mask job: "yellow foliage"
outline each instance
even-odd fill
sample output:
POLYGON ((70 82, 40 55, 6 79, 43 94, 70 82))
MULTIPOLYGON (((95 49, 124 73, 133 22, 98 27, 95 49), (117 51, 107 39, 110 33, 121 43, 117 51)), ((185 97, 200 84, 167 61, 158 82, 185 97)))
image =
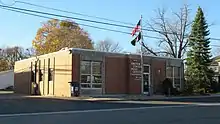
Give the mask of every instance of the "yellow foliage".
POLYGON ((89 49, 93 49, 93 46, 92 41, 89 37, 88 33, 86 32, 75 23, 68 21, 61 21, 54 19, 52 20, 50 20, 45 23, 44 23, 42 27, 38 29, 35 39, 32 42, 33 47, 36 49, 36 53, 39 55, 40 55, 57 51, 65 47, 74 48, 80 48, 89 49))
POLYGON ((4 71, 9 70, 9 66, 7 61, 3 59, 0 59, 0 71, 4 71))

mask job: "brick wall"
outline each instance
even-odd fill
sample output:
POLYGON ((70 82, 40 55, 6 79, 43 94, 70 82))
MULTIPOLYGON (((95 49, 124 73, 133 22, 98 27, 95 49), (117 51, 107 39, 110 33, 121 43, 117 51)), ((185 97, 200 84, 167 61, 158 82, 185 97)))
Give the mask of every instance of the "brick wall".
POLYGON ((141 89, 141 61, 140 56, 132 56, 128 57, 128 67, 129 71, 128 75, 129 81, 128 88, 129 86, 129 94, 140 94, 142 90, 141 89))
POLYGON ((113 94, 111 93, 118 94, 126 94, 128 91, 128 70, 127 59, 128 58, 119 56, 121 57, 113 56, 115 57, 110 56, 106 56, 105 59, 105 93, 108 94, 113 94))

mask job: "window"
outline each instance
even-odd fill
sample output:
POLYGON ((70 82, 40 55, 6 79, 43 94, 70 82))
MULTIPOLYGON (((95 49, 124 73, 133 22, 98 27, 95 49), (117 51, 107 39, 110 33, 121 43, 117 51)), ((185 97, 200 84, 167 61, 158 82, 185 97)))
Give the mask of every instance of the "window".
POLYGON ((92 65, 92 72, 93 74, 97 74, 100 75, 101 73, 101 64, 98 62, 94 62, 92 65))
POLYGON ((81 64, 80 68, 81 66, 81 73, 84 74, 91 74, 91 63, 88 61, 82 61, 81 64))
POLYGON ((144 65, 144 71, 143 69, 144 73, 150 73, 150 69, 149 65, 144 65))
POLYGON ((31 71, 31 82, 35 82, 35 75, 34 71, 31 71))
POLYGON ((170 79, 172 81, 174 89, 175 88, 180 88, 181 86, 181 73, 180 75, 181 71, 180 67, 170 66, 172 67, 167 67, 166 72, 166 77, 170 79))
POLYGON ((39 71, 39 81, 43 81, 43 73, 41 69, 39 71))
POLYGON ((166 74, 168 78, 172 78, 173 76, 173 68, 171 67, 167 67, 166 72, 166 74))
POLYGON ((48 70, 48 81, 52 81, 53 79, 53 70, 54 69, 50 68, 48 70))
POLYGON ((36 74, 37 68, 36 64, 38 63, 34 62, 31 62, 31 82, 36 82, 36 74))
POLYGON ((174 77, 178 77, 179 79, 180 75, 180 67, 174 67, 174 77))
POLYGON ((41 81, 43 80, 43 74, 41 68, 41 61, 39 59, 39 75, 38 73, 39 79, 38 77, 39 81, 41 81))
POLYGON ((102 86, 102 75, 101 77, 102 69, 101 62, 85 61, 81 61, 80 71, 81 73, 81 87, 84 88, 101 88, 102 86))

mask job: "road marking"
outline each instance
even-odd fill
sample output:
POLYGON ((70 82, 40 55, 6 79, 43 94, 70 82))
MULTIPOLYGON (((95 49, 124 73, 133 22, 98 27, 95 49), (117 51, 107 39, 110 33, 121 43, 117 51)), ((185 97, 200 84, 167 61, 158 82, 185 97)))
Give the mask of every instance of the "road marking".
MULTIPOLYGON (((172 104, 175 105, 191 105, 206 106, 220 106, 220 103, 208 103, 194 102, 182 102, 168 101, 114 101, 114 103, 125 103, 140 104, 153 104, 157 105, 155 104, 164 105, 162 104, 169 105, 167 104, 172 105, 172 104)), ((113 101, 109 101, 107 102, 111 102, 113 101)))
POLYGON ((220 103, 197 103, 197 105, 202 106, 220 106, 220 103))
MULTIPOLYGON (((163 104, 168 105, 166 104, 173 105, 171 104, 175 105, 179 105, 177 104, 182 105, 188 105, 195 104, 197 103, 189 102, 182 102, 168 101, 114 101, 114 103, 126 103, 141 104, 158 104, 162 105, 163 104)), ((113 101, 106 101, 111 103, 113 101)))
POLYGON ((45 115, 49 115, 64 114, 70 114, 85 113, 100 112, 106 112, 119 111, 123 111, 138 110, 151 109, 155 109, 170 108, 178 108, 197 106, 195 105, 177 105, 175 106, 156 106, 146 107, 130 108, 126 108, 110 109, 102 109, 90 110, 86 110, 70 111, 65 111, 49 112, 44 112, 30 113, 26 113, 10 114, 0 114, 0 117, 11 117, 26 116, 32 116, 45 115))

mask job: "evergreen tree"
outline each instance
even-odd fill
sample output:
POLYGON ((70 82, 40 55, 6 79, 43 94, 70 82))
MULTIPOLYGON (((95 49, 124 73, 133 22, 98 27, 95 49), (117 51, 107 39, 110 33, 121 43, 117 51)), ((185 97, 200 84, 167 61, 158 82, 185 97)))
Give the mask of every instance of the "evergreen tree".
POLYGON ((212 80, 213 73, 212 72, 208 67, 210 66, 211 60, 211 49, 209 45, 210 43, 209 38, 207 37, 209 34, 208 25, 206 22, 203 11, 202 10, 199 6, 197 12, 197 13, 193 23, 192 26, 191 33, 189 39, 189 50, 187 54, 187 63, 186 61, 187 69, 186 74, 188 83, 190 82, 193 90, 197 92, 205 91, 209 91, 212 80))

